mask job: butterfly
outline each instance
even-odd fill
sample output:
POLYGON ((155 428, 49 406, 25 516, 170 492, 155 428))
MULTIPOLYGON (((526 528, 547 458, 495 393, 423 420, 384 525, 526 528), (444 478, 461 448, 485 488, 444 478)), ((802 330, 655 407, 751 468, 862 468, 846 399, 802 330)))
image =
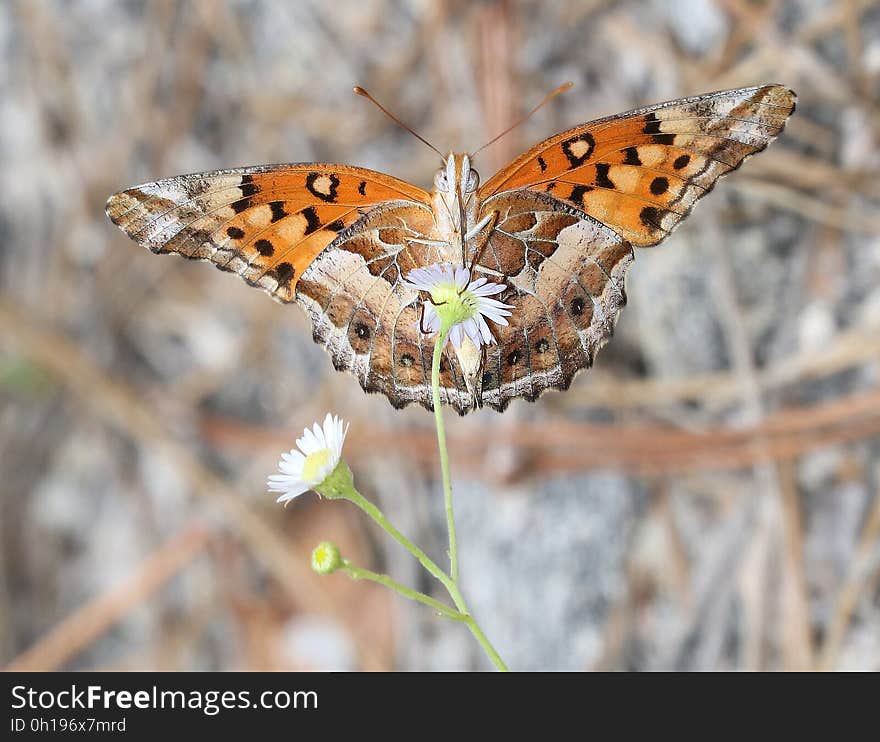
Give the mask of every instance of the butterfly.
POLYGON ((285 303, 298 303, 311 318, 314 340, 326 348, 336 369, 352 371, 366 392, 382 392, 396 408, 415 402, 432 409, 430 375, 433 341, 418 329, 425 297, 403 285, 410 270, 441 262, 473 266, 473 277, 506 284, 499 299, 513 306, 508 326, 490 325, 495 343, 483 348, 477 364, 467 339, 459 350, 447 345, 441 364, 441 400, 463 415, 482 403, 502 412, 516 396, 533 401, 547 388, 566 389, 608 340, 626 299, 624 279, 637 248, 651 247, 663 241, 719 179, 778 136, 795 107, 796 95, 783 85, 763 85, 684 98, 585 123, 538 143, 482 184, 468 154, 449 153, 429 192, 387 174, 353 166, 308 163, 254 166, 178 176, 130 188, 111 196, 105 209, 110 219, 135 241, 155 253, 172 253, 213 263, 285 303))

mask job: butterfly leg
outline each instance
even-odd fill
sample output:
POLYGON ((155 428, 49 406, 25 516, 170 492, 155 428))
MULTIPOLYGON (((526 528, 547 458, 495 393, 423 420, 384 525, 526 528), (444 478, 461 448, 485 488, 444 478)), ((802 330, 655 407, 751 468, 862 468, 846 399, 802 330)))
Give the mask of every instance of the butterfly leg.
POLYGON ((481 351, 481 358, 478 370, 478 381, 474 385, 474 408, 482 408, 483 405, 482 400, 483 370, 485 366, 487 358, 487 345, 483 345, 481 351))
POLYGON ((435 248, 436 256, 436 262, 441 262, 441 250, 442 250, 448 247, 448 243, 441 240, 435 240, 424 237, 415 232, 408 227, 405 228, 414 235, 413 237, 406 237, 404 243, 406 251, 411 244, 417 244, 435 248))
MULTIPOLYGON (((488 225, 493 225, 498 217, 498 212, 494 211, 486 216, 471 228, 466 235, 465 240, 469 241, 482 231, 488 225)), ((482 243, 474 252, 469 268, 469 274, 473 277, 473 272, 488 243, 488 237, 482 243)))
MULTIPOLYGON (((424 324, 425 302, 423 301, 421 305, 421 310, 419 324, 419 328, 422 334, 428 335, 430 332, 430 328, 425 329, 424 324)), ((447 302, 445 301, 434 304, 434 306, 441 306, 446 304, 447 302)))
POLYGON ((498 216, 498 212, 496 211, 487 215, 470 229, 465 236, 466 241, 470 241, 474 237, 487 225, 494 222, 498 216))
POLYGON ((429 334, 427 329, 424 326, 425 302, 424 304, 424 300, 421 305, 421 310, 420 315, 419 326, 420 332, 424 335, 429 334))

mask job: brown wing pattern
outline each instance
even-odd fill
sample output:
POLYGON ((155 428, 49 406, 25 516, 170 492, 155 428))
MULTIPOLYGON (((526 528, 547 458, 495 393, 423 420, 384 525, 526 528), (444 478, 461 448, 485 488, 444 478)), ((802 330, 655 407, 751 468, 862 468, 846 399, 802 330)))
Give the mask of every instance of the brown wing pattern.
MULTIPOLYGON (((252 167, 181 176, 133 187, 111 197, 106 205, 109 218, 138 243, 156 253, 175 253, 188 258, 208 261, 262 289, 281 302, 298 301, 312 319, 315 340, 327 349, 337 369, 352 371, 367 392, 383 392, 398 408, 414 401, 431 407, 430 375, 432 340, 418 333, 418 296, 400 287, 400 278, 414 267, 454 259, 439 246, 411 241, 415 238, 432 239, 435 229, 428 193, 405 182, 377 172, 338 165, 301 164, 252 167)), ((441 367, 442 398, 463 413, 470 407, 470 399, 455 354, 448 352, 441 367)))
POLYGON ((110 196, 106 209, 109 218, 138 243, 156 253, 176 253, 188 258, 210 261, 221 269, 237 273, 247 282, 263 289, 282 302, 292 302, 299 278, 314 258, 373 207, 391 200, 428 204, 429 194, 405 182, 383 174, 359 168, 320 164, 294 164, 261 166, 180 176, 138 186, 110 196))
MULTIPOLYGON (((297 300, 312 319, 315 340, 328 350, 337 369, 351 370, 367 392, 382 392, 396 408, 417 402, 431 409, 430 373, 434 339, 418 331, 420 308, 418 294, 403 287, 401 279, 413 268, 454 259, 445 246, 418 243, 412 239, 434 234, 433 212, 427 207, 397 201, 379 206, 331 248, 321 253, 302 275, 297 291, 297 300)), ((472 401, 455 355, 449 345, 441 363, 441 399, 463 415, 471 409, 472 401)))
POLYGON ((483 204, 484 213, 498 213, 497 222, 480 261, 490 279, 497 273, 504 274, 511 289, 501 298, 514 306, 508 327, 495 327, 498 344, 488 348, 482 381, 482 402, 503 411, 511 399, 520 396, 532 401, 548 388, 567 389, 577 372, 591 365, 596 353, 611 335, 619 311, 625 303, 624 276, 633 258, 631 246, 610 228, 543 193, 521 190, 492 197, 483 204))
POLYGON ((479 191, 481 199, 516 189, 543 191, 606 224, 635 246, 652 246, 663 240, 689 212, 695 202, 712 188, 719 177, 740 166, 745 158, 761 150, 781 132, 795 105, 795 94, 783 86, 771 85, 712 93, 644 108, 582 125, 538 144, 486 182, 479 191))

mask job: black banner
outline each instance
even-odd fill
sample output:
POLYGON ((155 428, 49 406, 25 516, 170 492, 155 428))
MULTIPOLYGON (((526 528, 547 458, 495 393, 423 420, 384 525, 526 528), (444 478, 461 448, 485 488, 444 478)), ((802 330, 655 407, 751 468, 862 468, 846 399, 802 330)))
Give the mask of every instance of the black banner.
MULTIPOLYGON (((785 720, 788 727, 803 709, 811 687, 823 695, 829 716, 835 716, 823 683, 796 683, 798 697, 754 693, 761 686, 779 679, 753 675, 706 676, 693 675, 449 673, 445 674, 195 673, 6 673, 3 704, 7 716, 0 724, 0 737, 7 740, 60 736, 72 739, 157 739, 156 735, 189 733, 235 735, 269 732, 282 733, 287 740, 312 731, 334 741, 342 732, 360 737, 440 735, 464 732, 468 739, 488 727, 496 734, 512 727, 522 734, 522 722, 530 721, 547 730, 570 731, 632 734, 640 728, 653 735, 705 724, 706 735, 723 721, 725 732, 749 734, 756 718, 785 720), (734 693, 718 693, 731 683, 734 693)), ((810 715, 813 731, 823 728, 815 713, 810 715)), ((871 703, 858 707, 867 712, 871 703)))
POLYGON ((3 703, 7 718, 0 723, 0 738, 10 740, 60 735, 70 739, 155 738, 157 734, 196 732, 200 733, 247 734, 266 731, 283 732, 288 740, 305 731, 316 731, 326 739, 329 732, 350 731, 353 723, 357 735, 402 731, 409 736, 455 729, 476 731, 467 718, 499 730, 503 722, 531 717, 537 720, 581 718, 586 703, 598 711, 613 694, 621 696, 633 682, 625 675, 610 676, 477 673, 372 674, 354 673, 84 673, 6 673, 3 703))
MULTIPOLYGON (((494 673, 470 674, 396 674, 242 673, 6 673, 3 703, 7 718, 0 725, 0 738, 11 740, 60 735, 71 739, 154 738, 158 734, 198 732, 203 733, 243 734, 264 731, 284 731, 287 738, 304 731, 326 732, 364 723, 372 730, 403 728, 430 731, 443 716, 459 719, 466 714, 484 715, 494 705, 496 714, 509 713, 518 701, 539 692, 540 684, 534 676, 528 683, 518 682, 519 691, 511 696, 503 686, 511 686, 511 679, 494 673), (422 720, 413 728, 414 717, 422 720)), ((567 702, 557 696, 552 705, 567 702)))

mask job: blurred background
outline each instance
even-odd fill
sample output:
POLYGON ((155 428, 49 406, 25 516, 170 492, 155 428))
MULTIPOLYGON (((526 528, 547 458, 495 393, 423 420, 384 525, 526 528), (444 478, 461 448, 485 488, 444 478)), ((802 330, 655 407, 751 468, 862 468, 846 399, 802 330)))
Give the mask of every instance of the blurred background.
POLYGON ((446 536, 432 415, 419 407, 398 411, 334 370, 298 307, 285 307, 209 265, 153 255, 126 239, 103 215, 105 198, 123 187, 180 173, 267 162, 332 161, 377 168, 427 188, 437 166, 436 156, 350 90, 360 84, 444 151, 481 145, 566 79, 577 86, 484 153, 477 164, 484 177, 533 143, 579 122, 676 97, 766 82, 786 83, 799 93, 798 110, 781 139, 718 186, 668 242, 637 254, 617 332, 596 363, 569 391, 459 418, 447 413, 465 594, 486 631, 512 668, 523 670, 875 670, 880 668, 880 146, 880 5, 862 0, 681 0, 677 2, 431 2, 425 0, 61 2, 20 0, 0 4, 0 503, 0 665, 20 669, 488 670, 489 666, 467 631, 374 585, 311 574, 308 553, 319 539, 332 539, 354 561, 426 591, 434 589, 413 560, 350 505, 304 496, 284 510, 265 491, 265 479, 305 426, 331 410, 352 421, 345 454, 362 492, 442 564, 446 536))

